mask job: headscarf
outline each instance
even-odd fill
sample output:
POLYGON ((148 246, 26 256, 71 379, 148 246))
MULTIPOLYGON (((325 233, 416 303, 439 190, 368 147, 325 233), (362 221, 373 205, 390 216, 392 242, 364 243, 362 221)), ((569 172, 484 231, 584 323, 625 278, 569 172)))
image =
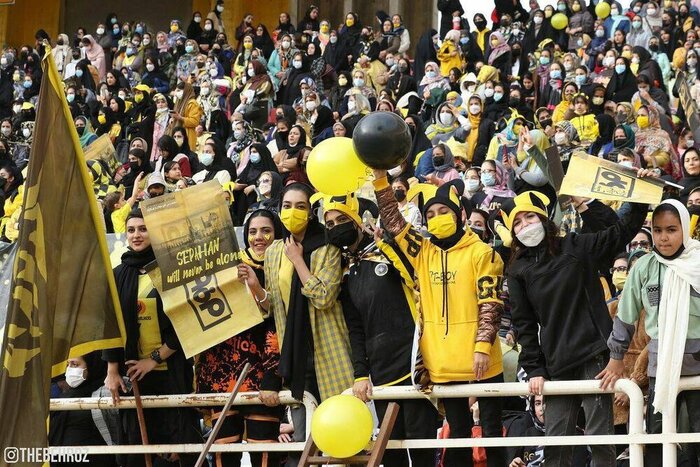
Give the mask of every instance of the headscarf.
POLYGON ((246 166, 240 174, 237 181, 243 184, 250 185, 254 184, 263 172, 277 172, 277 167, 274 162, 268 148, 264 144, 256 143, 249 146, 248 151, 255 149, 260 156, 260 160, 256 165, 249 159, 246 166))
POLYGON ((596 155, 603 147, 611 142, 613 138, 615 127, 615 122, 613 117, 605 113, 597 114, 595 118, 598 123, 599 131, 599 135, 591 146, 590 153, 596 155))
POLYGON ((620 124, 615 129, 622 128, 625 134, 626 140, 623 146, 615 146, 615 149, 630 148, 628 149, 634 150, 635 146, 635 133, 629 125, 625 124, 620 124))
POLYGON ((689 174, 685 168, 684 163, 685 155, 690 152, 694 152, 697 154, 697 150, 693 148, 688 148, 683 154, 681 162, 682 163, 683 177, 678 183, 684 187, 681 192, 681 200, 687 200, 688 197, 693 190, 700 186, 700 175, 693 175, 689 174))
POLYGON ((439 166, 435 166, 433 157, 432 162, 435 175, 439 178, 443 178, 447 172, 454 169, 455 165, 454 155, 453 155, 451 150, 446 144, 442 144, 442 148, 444 148, 444 163, 439 166))
POLYGON ((424 76, 419 84, 420 86, 424 86, 442 81, 445 79, 440 73, 440 68, 437 63, 433 61, 428 61, 425 65, 423 69, 427 68, 429 65, 432 66, 436 73, 436 75, 434 78, 430 78, 426 75, 424 76))
POLYGON ((272 87, 272 83, 265 67, 259 60, 251 60, 250 62, 253 67, 255 74, 255 76, 251 78, 247 81, 246 86, 248 89, 255 90, 260 87, 266 83, 269 83, 272 87))
POLYGON ((509 177, 507 172, 501 162, 494 160, 492 161, 496 167, 496 182, 494 186, 483 186, 483 192, 487 195, 482 203, 482 206, 489 206, 491 203, 494 197, 507 198, 514 198, 517 194, 507 187, 509 177))
POLYGON ((671 205, 677 213, 681 223, 683 236, 683 245, 673 257, 664 257, 654 246, 654 254, 658 262, 666 266, 658 309, 658 361, 656 379, 665 383, 657 386, 653 403, 655 413, 660 412, 667 415, 670 410, 675 410, 675 403, 677 396, 689 323, 691 289, 700 294, 700 242, 690 237, 690 215, 685 206, 677 200, 669 199, 662 202, 660 206, 671 205))
POLYGON ((661 151, 667 154, 670 160, 662 169, 673 176, 677 180, 681 178, 682 172, 680 164, 673 144, 667 132, 660 127, 659 113, 655 106, 641 106, 648 111, 649 127, 645 129, 639 129, 635 135, 636 141, 636 146, 635 150, 640 153, 643 157, 651 157, 657 151, 661 151))
POLYGON ((495 39, 498 40, 498 44, 496 47, 492 48, 488 58, 488 64, 492 65, 496 59, 505 54, 509 53, 511 50, 510 46, 507 43, 502 33, 497 31, 492 33, 490 37, 491 40, 495 39))
MULTIPOLYGON (((478 115, 474 115, 470 112, 468 112, 468 118, 471 125, 471 130, 467 136, 466 141, 467 146, 466 155, 473 155, 477 146, 479 138, 479 127, 481 123, 482 116, 484 109, 483 100, 479 99, 480 111, 478 115)), ((471 100, 471 96, 467 102, 467 108, 469 104, 471 100)), ((473 97, 479 97, 474 95, 473 97)))
POLYGON ((298 142, 296 146, 290 146, 288 142, 287 146, 287 155, 291 158, 297 157, 300 152, 306 147, 306 137, 307 137, 305 129, 300 125, 293 125, 290 129, 294 128, 298 129, 300 133, 300 137, 298 142))
POLYGON ((80 116, 76 117, 76 120, 80 119, 85 123, 85 128, 82 135, 79 135, 79 140, 82 148, 85 148, 90 140, 94 137, 96 137, 95 133, 92 132, 92 126, 88 119, 84 116, 80 116))

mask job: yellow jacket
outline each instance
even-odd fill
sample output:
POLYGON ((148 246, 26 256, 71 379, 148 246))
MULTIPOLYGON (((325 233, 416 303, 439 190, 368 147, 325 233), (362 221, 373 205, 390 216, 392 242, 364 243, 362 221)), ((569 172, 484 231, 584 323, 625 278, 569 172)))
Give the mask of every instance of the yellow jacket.
POLYGON ((593 114, 587 114, 585 115, 576 115, 569 120, 576 129, 580 138, 581 142, 593 142, 599 137, 599 125, 593 114))
POLYGON ((500 257, 469 229, 453 248, 442 250, 423 237, 408 224, 395 239, 398 246, 411 264, 420 289, 420 311, 422 318, 422 333, 420 339, 420 349, 432 383, 443 383, 459 381, 472 381, 476 379, 473 367, 474 352, 490 355, 489 369, 482 379, 493 377, 503 372, 501 348, 497 340, 497 329, 492 342, 479 340, 480 328, 486 318, 480 310, 480 306, 489 303, 503 305, 499 295, 503 279, 503 263, 500 257))
POLYGON ((437 57, 440 63, 440 69, 441 75, 445 77, 449 76, 449 72, 452 68, 456 68, 462 71, 462 61, 458 53, 453 56, 451 54, 458 51, 456 46, 450 41, 445 40, 437 53, 437 57))
POLYGON ((22 212, 22 208, 24 195, 24 185, 21 185, 18 189, 17 195, 13 198, 6 199, 4 206, 4 216, 1 221, 0 229, 11 242, 13 242, 18 238, 19 230, 19 218, 22 212))

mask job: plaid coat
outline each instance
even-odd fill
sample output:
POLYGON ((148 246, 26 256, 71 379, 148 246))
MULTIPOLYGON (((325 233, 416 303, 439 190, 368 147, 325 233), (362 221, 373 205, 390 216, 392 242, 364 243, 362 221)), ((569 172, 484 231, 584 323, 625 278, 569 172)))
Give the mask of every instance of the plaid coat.
MULTIPOLYGON (((321 400, 339 394, 353 385, 353 370, 348 332, 341 305, 338 299, 342 280, 341 253, 336 247, 325 245, 312 252, 310 269, 312 276, 302 288, 302 294, 308 298, 311 327, 313 336, 315 369, 321 400)), ((284 252, 284 244, 282 240, 277 240, 265 251, 265 269, 266 287, 270 295, 271 311, 274 317, 280 346, 284 341, 287 312, 279 287, 279 271, 284 252)), ((286 350, 282 346, 281 353, 286 350)))

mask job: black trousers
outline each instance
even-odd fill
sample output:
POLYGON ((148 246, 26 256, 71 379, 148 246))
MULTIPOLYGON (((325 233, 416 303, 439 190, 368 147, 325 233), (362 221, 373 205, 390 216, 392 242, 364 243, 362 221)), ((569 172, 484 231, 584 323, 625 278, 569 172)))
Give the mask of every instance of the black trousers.
MULTIPOLYGON (((397 401, 400 408, 390 439, 435 439, 439 424, 439 415, 436 409, 428 399, 410 399, 397 401)), ((392 450, 386 449, 382 462, 385 467, 404 467, 409 465, 409 455, 413 467, 435 467, 435 449, 392 450)), ((388 406, 391 401, 375 400, 374 405, 381 424, 388 406)), ((410 378, 396 385, 410 385, 410 378)))
MULTIPOLYGON (((450 438, 468 438, 472 436, 473 419, 470 410, 468 398, 451 398, 442 400, 450 430, 450 438)), ((497 397, 484 397, 478 399, 479 404, 480 422, 483 437, 503 437, 501 399, 497 397)), ((444 467, 473 467, 472 448, 449 448, 445 450, 444 467)), ((508 465, 505 459, 505 452, 503 448, 486 448, 488 467, 500 467, 508 465)), ((503 382, 503 375, 501 374, 479 382, 474 382, 471 384, 488 383, 498 383, 503 382)))

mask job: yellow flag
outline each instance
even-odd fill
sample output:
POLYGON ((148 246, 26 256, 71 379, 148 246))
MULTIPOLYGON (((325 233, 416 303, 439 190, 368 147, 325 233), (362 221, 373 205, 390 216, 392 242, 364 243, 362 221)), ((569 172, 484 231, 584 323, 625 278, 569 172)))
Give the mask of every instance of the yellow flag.
POLYGON ((123 346, 123 322, 108 254, 104 230, 84 157, 51 52, 47 50, 41 64, 44 72, 39 95, 39 103, 24 195, 16 256, 13 267, 9 301, 0 305, 0 312, 6 316, 1 352, 0 393, 0 447, 43 447, 47 444, 46 422, 48 411, 50 378, 65 372, 67 358, 85 355, 96 350, 123 346))
POLYGON ((641 179, 636 177, 637 170, 613 163, 604 159, 582 153, 574 153, 571 159, 560 189, 560 194, 614 201, 625 201, 650 204, 658 204, 661 200, 665 183, 660 180, 652 178, 641 179))

